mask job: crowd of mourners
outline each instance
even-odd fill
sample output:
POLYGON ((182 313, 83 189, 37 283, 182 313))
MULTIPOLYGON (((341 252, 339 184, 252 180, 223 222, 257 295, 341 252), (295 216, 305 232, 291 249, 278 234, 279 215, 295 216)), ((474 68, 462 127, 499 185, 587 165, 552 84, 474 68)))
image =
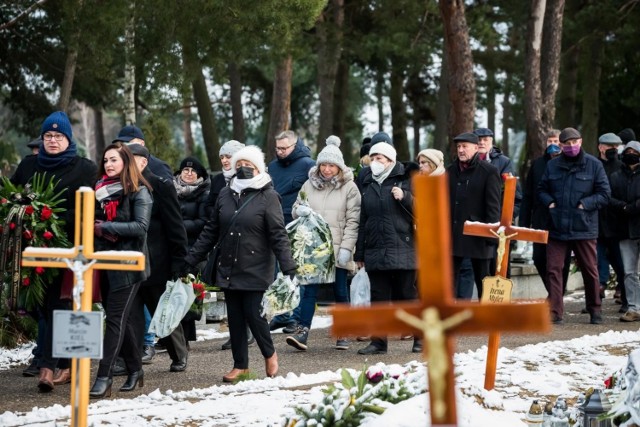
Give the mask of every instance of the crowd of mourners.
MULTIPOLYGON (((482 128, 455 136, 453 161, 446 165, 443 152, 433 149, 420 150, 415 159, 398 159, 391 137, 382 131, 362 141, 359 164, 354 169, 345 163, 338 136, 330 136, 314 162, 310 149, 294 131, 284 131, 275 137, 275 158, 267 166, 262 149, 233 140, 225 142, 218 152, 223 171, 211 176, 197 157, 183 158, 176 172, 147 150, 144 134, 137 126, 125 126, 101 154, 99 165, 79 155, 67 114, 56 111, 43 121, 39 138, 27 144, 34 152, 22 160, 11 179, 14 184, 27 185, 36 173, 46 173, 64 195, 65 230, 71 242, 74 238, 76 189, 85 186, 95 188, 96 214, 94 229, 96 250, 138 251, 146 254, 144 271, 103 271, 99 281, 106 318, 102 355, 90 394, 92 398, 109 397, 114 376, 127 376, 119 390, 123 393, 144 385, 144 364, 152 363, 157 348, 165 348, 171 359, 170 372, 181 372, 188 368, 189 342, 196 340, 196 318, 185 318, 171 334, 159 341, 147 330, 169 280, 202 273, 212 254, 216 254, 213 277, 203 277, 224 292, 230 339, 221 346, 232 351, 233 367, 222 379, 230 383, 249 370, 249 345, 256 343, 264 359, 266 376, 274 377, 278 371, 278 358, 270 332, 282 328, 288 345, 305 352, 321 286, 330 287, 337 303, 349 303, 349 279, 363 267, 369 277, 371 303, 417 299, 415 233, 414 219, 413 174, 447 175, 450 201, 455 296, 464 300, 482 297, 482 279, 495 273, 497 240, 463 234, 464 221, 499 222, 502 203, 502 176, 516 174, 512 161, 495 146, 492 129, 482 128), (262 297, 279 272, 294 279, 298 271, 285 225, 312 212, 321 216, 330 229, 335 258, 335 281, 300 286, 300 303, 296 309, 268 320, 260 314, 262 297)), ((597 158, 583 151, 581 134, 575 128, 549 131, 545 154, 532 162, 527 178, 516 190, 514 218, 522 226, 549 230, 549 244, 533 244, 533 261, 548 293, 552 322, 563 324, 563 300, 573 253, 582 275, 590 324, 602 324, 601 305, 612 267, 618 281, 614 297, 620 305, 621 322, 640 321, 638 262, 640 258, 640 145, 631 129, 599 137, 597 158)), ((32 363, 22 373, 38 378, 37 386, 43 393, 70 382, 69 360, 52 357, 52 312, 58 309, 70 309, 71 302, 61 297, 62 275, 47 285, 45 302, 38 312, 39 336, 32 363)), ((369 343, 357 352, 364 355, 386 354, 388 342, 385 336, 357 337, 369 343)), ((351 343, 346 336, 337 338, 335 349, 347 350, 351 343)), ((420 336, 407 336, 413 340, 412 352, 422 352, 423 344, 420 336)))

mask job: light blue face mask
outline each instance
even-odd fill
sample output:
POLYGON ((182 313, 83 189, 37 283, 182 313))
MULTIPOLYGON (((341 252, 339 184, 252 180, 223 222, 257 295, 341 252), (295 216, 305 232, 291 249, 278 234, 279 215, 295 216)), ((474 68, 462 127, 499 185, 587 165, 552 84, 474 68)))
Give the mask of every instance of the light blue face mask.
POLYGON ((557 154, 561 152, 561 148, 558 145, 552 144, 548 146, 546 150, 547 154, 552 155, 557 154))

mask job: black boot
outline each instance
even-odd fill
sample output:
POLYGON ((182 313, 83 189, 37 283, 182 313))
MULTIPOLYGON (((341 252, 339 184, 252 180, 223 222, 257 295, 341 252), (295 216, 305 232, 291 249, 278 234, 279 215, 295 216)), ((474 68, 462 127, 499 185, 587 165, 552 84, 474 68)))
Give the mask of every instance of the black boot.
POLYGON ((415 353, 422 353, 423 351, 423 342, 421 338, 415 337, 414 340, 412 348, 412 352, 415 353))
MULTIPOLYGON (((247 327, 247 333, 248 345, 255 343, 255 339, 252 334, 249 327, 247 327)), ((229 338, 226 342, 222 344, 221 349, 223 350, 227 350, 231 349, 231 339, 229 338)))
POLYGON ((137 385, 142 388, 144 384, 144 372, 141 368, 140 370, 130 374, 127 377, 127 379, 120 389, 121 392, 125 392, 132 391, 136 388, 136 384, 137 385))
POLYGON ((111 396, 112 378, 108 377, 97 377, 90 391, 90 398, 98 398, 109 397, 111 396))

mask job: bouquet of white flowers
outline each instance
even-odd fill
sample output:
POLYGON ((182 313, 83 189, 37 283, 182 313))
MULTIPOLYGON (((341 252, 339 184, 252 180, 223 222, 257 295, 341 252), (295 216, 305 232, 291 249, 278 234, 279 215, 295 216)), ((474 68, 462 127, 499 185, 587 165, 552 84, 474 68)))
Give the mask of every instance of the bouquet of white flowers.
POLYGON ((261 304, 261 316, 265 316, 269 319, 276 315, 291 311, 299 305, 300 299, 300 290, 295 276, 293 280, 288 276, 285 276, 279 272, 276 279, 268 288, 263 297, 261 304))
POLYGON ((300 217, 288 224, 286 228, 292 247, 293 258, 298 267, 296 276, 300 285, 323 283, 331 283, 335 281, 335 257, 330 227, 324 219, 317 213, 312 211, 309 215, 300 217))

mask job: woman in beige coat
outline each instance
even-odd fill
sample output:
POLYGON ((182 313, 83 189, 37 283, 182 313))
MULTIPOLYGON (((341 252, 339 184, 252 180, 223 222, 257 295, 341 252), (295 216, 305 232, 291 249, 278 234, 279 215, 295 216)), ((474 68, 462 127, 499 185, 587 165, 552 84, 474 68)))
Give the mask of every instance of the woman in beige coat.
MULTIPOLYGON (((354 181, 354 175, 350 168, 344 164, 343 156, 339 148, 341 139, 331 135, 326 142, 327 146, 319 153, 315 166, 308 172, 309 179, 304 183, 292 208, 293 218, 304 216, 315 210, 330 226, 336 260, 336 271, 333 286, 336 302, 348 302, 347 281, 347 273, 355 269, 352 255, 357 240, 360 214, 361 195, 354 181), (307 201, 303 202, 302 194, 306 195, 307 201)), ((309 284, 301 287, 301 303, 294 311, 293 318, 298 324, 296 332, 285 340, 288 344, 302 351, 307 350, 307 338, 315 310, 317 292, 320 284, 309 284)), ((336 344, 336 349, 348 349, 349 341, 340 337, 336 344)))

